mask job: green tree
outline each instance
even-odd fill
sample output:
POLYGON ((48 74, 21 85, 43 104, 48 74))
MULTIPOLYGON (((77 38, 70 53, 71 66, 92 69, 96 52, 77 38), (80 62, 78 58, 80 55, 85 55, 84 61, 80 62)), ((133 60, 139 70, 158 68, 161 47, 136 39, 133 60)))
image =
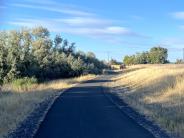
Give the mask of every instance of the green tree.
POLYGON ((89 58, 93 59, 96 58, 95 54, 92 52, 87 52, 86 56, 89 58))
POLYGON ((32 36, 30 30, 31 29, 26 28, 22 28, 20 33, 21 37, 21 42, 20 46, 21 44, 20 52, 21 50, 20 57, 20 65, 21 69, 20 67, 21 76, 32 76, 32 74, 30 74, 30 73, 32 69, 32 64, 31 64, 33 61, 32 62, 33 58, 33 57, 31 53, 32 45, 32 36))
POLYGON ((163 64, 168 62, 167 57, 168 57, 167 50, 166 48, 158 47, 155 47, 151 48, 149 52, 136 53, 135 55, 129 56, 125 56, 123 60, 124 64, 128 65, 139 64, 163 64))
POLYGON ((7 72, 6 71, 7 66, 6 59, 7 52, 6 45, 7 37, 7 33, 5 32, 0 32, 0 86, 3 82, 4 81, 4 77, 5 77, 7 72))
POLYGON ((122 63, 120 63, 114 59, 111 59, 110 61, 110 65, 120 65, 122 63))
POLYGON ((85 72, 92 73, 101 73, 103 68, 107 66, 102 62, 97 59, 94 53, 90 52, 86 53, 82 52, 75 52, 75 43, 69 43, 68 39, 63 39, 60 35, 56 35, 54 39, 52 40, 49 32, 47 28, 41 27, 37 27, 31 29, 27 28, 23 28, 20 30, 16 30, 0 32, 0 85, 4 82, 8 82, 12 81, 16 79, 28 77, 35 77, 39 80, 51 79, 67 77, 79 76, 85 72))
POLYGON ((55 50, 58 50, 60 48, 63 41, 62 37, 60 35, 56 35, 54 39, 54 46, 55 50))
POLYGON ((149 53, 150 61, 152 64, 163 64, 167 62, 167 56, 168 58, 167 49, 166 48, 158 47, 155 47, 151 48, 149 53))
POLYGON ((21 66, 20 62, 21 48, 20 43, 21 45, 21 36, 20 32, 16 31, 10 31, 8 35, 9 38, 8 45, 7 62, 7 73, 5 77, 5 81, 8 82, 13 80, 17 78, 20 74, 20 70, 21 66))
POLYGON ((135 56, 135 64, 146 64, 150 62, 149 59, 149 53, 147 52, 143 52, 141 53, 137 53, 135 56))
POLYGON ((50 61, 51 63, 50 58, 52 45, 52 41, 49 37, 49 32, 46 28, 40 27, 36 28, 34 28, 32 32, 33 37, 32 48, 33 56, 35 61, 35 65, 37 70, 36 71, 36 76, 40 77, 41 78, 45 78, 47 76, 47 72, 50 61))
POLYGON ((123 63, 126 65, 132 65, 136 63, 135 61, 136 61, 135 55, 131 55, 133 56, 125 56, 123 60, 123 63))

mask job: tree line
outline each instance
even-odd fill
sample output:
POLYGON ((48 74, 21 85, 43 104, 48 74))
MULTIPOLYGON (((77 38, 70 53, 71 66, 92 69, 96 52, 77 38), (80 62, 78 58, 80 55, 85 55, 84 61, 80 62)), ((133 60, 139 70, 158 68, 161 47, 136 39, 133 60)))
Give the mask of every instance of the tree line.
POLYGON ((98 60, 95 56, 95 54, 91 52, 85 53, 81 51, 75 51, 75 43, 71 43, 66 39, 62 39, 61 35, 57 35, 53 38, 51 38, 50 33, 48 29, 43 27, 37 27, 35 28, 23 28, 19 30, 3 31, 0 32, 0 84, 14 80, 18 78, 25 77, 35 77, 39 80, 51 79, 55 79, 65 77, 71 77, 78 76, 85 73, 93 73, 97 74, 102 72, 102 69, 106 67, 106 66, 103 62, 98 60))
POLYGON ((165 48, 163 48, 159 46, 160 47, 154 47, 150 49, 150 51, 143 52, 141 53, 137 53, 133 55, 130 56, 126 55, 123 60, 123 63, 126 65, 144 64, 161 64, 168 63, 168 59, 167 61, 168 55, 168 50, 165 48))

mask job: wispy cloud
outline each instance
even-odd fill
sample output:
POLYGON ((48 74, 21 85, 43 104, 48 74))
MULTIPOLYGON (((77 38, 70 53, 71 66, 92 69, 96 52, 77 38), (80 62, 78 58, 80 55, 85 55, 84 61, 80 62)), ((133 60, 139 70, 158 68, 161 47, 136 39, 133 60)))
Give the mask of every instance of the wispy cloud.
MULTIPOLYGON (((125 27, 108 25, 104 26, 105 27, 99 26, 90 26, 92 25, 87 26, 83 26, 83 21, 81 24, 78 22, 77 21, 78 26, 72 26, 65 22, 63 22, 53 19, 41 19, 43 20, 35 19, 16 19, 18 20, 8 22, 8 24, 9 24, 17 26, 24 26, 33 27, 41 25, 46 27, 50 29, 51 31, 56 32, 60 32, 73 34, 80 35, 95 36, 102 37, 106 36, 110 36, 114 37, 118 35, 122 36, 139 37, 144 37, 136 33, 125 27)), ((94 21, 90 22, 88 23, 90 24, 94 21)), ((64 18, 63 20, 65 20, 64 18)))
POLYGON ((89 35, 94 36, 92 35, 99 36, 114 35, 134 35, 132 34, 134 33, 129 30, 123 27, 115 26, 108 26, 110 27, 98 28, 81 27, 77 28, 63 28, 62 30, 66 32, 67 33, 78 34, 85 35, 89 35))
POLYGON ((171 13, 172 17, 176 18, 177 19, 182 19, 183 21, 184 17, 184 11, 179 11, 181 12, 175 12, 171 13))
POLYGON ((24 8, 28 8, 40 10, 46 10, 48 11, 61 13, 66 14, 78 16, 87 16, 92 15, 91 13, 84 11, 77 10, 73 9, 66 8, 66 7, 50 6, 34 5, 25 4, 19 3, 15 4, 12 4, 12 6, 14 6, 24 8), (55 8, 52 8, 53 7, 55 8))
POLYGON ((184 25, 180 25, 179 28, 182 30, 184 30, 184 25))
MULTIPOLYGON (((179 20, 184 20, 184 11, 179 11, 181 12, 175 12, 171 13, 172 17, 179 20)), ((180 30, 184 30, 184 25, 178 25, 178 27, 180 30)))
MULTIPOLYGON (((15 4, 23 4, 35 6, 35 5, 44 6, 52 7, 57 8, 61 8, 74 9, 78 9, 79 11, 79 7, 75 5, 71 4, 65 4, 61 2, 57 2, 53 0, 36 0, 38 1, 34 0, 25 0, 23 1, 19 0, 22 2, 16 3, 12 3, 15 4)), ((80 11, 85 11, 83 10, 82 10, 80 11)), ((87 12, 86 10, 85 12, 87 12)))
MULTIPOLYGON (((45 11, 50 11, 48 12, 52 13, 56 12, 61 14, 57 14, 57 18, 55 17, 50 17, 46 18, 42 17, 34 17, 34 15, 31 16, 33 17, 21 18, 17 18, 11 19, 8 23, 9 25, 18 26, 20 27, 23 26, 29 27, 42 26, 46 27, 53 32, 61 33, 65 33, 78 35, 101 39, 107 41, 111 40, 111 42, 117 42, 119 43, 122 36, 127 37, 147 38, 147 37, 136 32, 127 27, 123 26, 121 22, 117 20, 107 19, 102 18, 95 13, 91 12, 87 10, 80 9, 73 5, 69 5, 57 3, 55 1, 47 0, 40 0, 35 2, 34 0, 25 0, 24 3, 14 3, 10 4, 10 6, 15 7, 24 8, 27 10, 33 10, 31 9, 39 10, 40 13, 45 13, 45 11)), ((138 18, 140 17, 136 17, 134 18, 138 18)))
POLYGON ((112 24, 113 21, 112 20, 100 19, 96 17, 92 17, 88 16, 90 17, 74 17, 66 18, 62 19, 64 18, 59 19, 55 19, 55 21, 67 24, 71 26, 103 26, 107 25, 112 24))
POLYGON ((166 48, 174 49, 178 50, 176 49, 181 50, 183 48, 184 44, 184 37, 170 37, 172 38, 167 38, 161 41, 161 45, 164 45, 168 47, 166 48))
POLYGON ((55 1, 51 0, 36 0, 38 1, 32 0, 23 0, 26 2, 35 4, 39 4, 43 5, 48 4, 57 4, 55 1))
MULTIPOLYGON (((184 37, 180 36, 181 37, 177 37, 173 36, 173 37, 164 38, 161 40, 160 41, 159 45, 160 45, 169 49, 171 51, 169 52, 177 51, 181 51, 183 49, 184 45, 184 37)), ((170 13, 170 16, 175 19, 184 20, 184 11, 177 11, 179 12, 174 12, 170 13)), ((178 25, 178 27, 180 30, 184 30, 184 25, 178 25)))
POLYGON ((13 21, 6 22, 8 23, 7 24, 19 27, 29 27, 32 28, 30 27, 42 26, 46 27, 52 31, 53 27, 53 24, 54 22, 47 20, 33 19, 27 19, 21 18, 23 19, 16 19, 13 21))

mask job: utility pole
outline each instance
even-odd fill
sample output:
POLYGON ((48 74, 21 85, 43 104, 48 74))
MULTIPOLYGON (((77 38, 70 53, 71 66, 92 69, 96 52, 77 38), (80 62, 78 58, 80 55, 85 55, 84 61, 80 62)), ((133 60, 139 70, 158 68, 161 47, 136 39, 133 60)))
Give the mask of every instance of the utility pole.
POLYGON ((110 55, 110 52, 108 50, 107 52, 108 63, 109 65, 110 59, 109 60, 110 55))
POLYGON ((108 50, 107 53, 108 62, 109 70, 111 68, 110 65, 110 52, 108 50))
POLYGON ((184 47, 183 49, 183 63, 184 61, 184 47))

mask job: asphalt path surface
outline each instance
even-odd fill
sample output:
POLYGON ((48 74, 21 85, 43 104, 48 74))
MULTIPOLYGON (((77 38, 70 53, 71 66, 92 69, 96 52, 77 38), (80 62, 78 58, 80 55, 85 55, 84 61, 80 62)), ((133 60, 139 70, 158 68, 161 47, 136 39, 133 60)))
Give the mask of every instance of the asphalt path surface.
POLYGON ((153 138, 153 135, 130 118, 114 105, 104 94, 105 93, 102 84, 110 79, 106 76, 104 76, 78 85, 68 90, 61 95, 55 102, 53 106, 48 113, 45 118, 35 136, 35 138, 153 138))

